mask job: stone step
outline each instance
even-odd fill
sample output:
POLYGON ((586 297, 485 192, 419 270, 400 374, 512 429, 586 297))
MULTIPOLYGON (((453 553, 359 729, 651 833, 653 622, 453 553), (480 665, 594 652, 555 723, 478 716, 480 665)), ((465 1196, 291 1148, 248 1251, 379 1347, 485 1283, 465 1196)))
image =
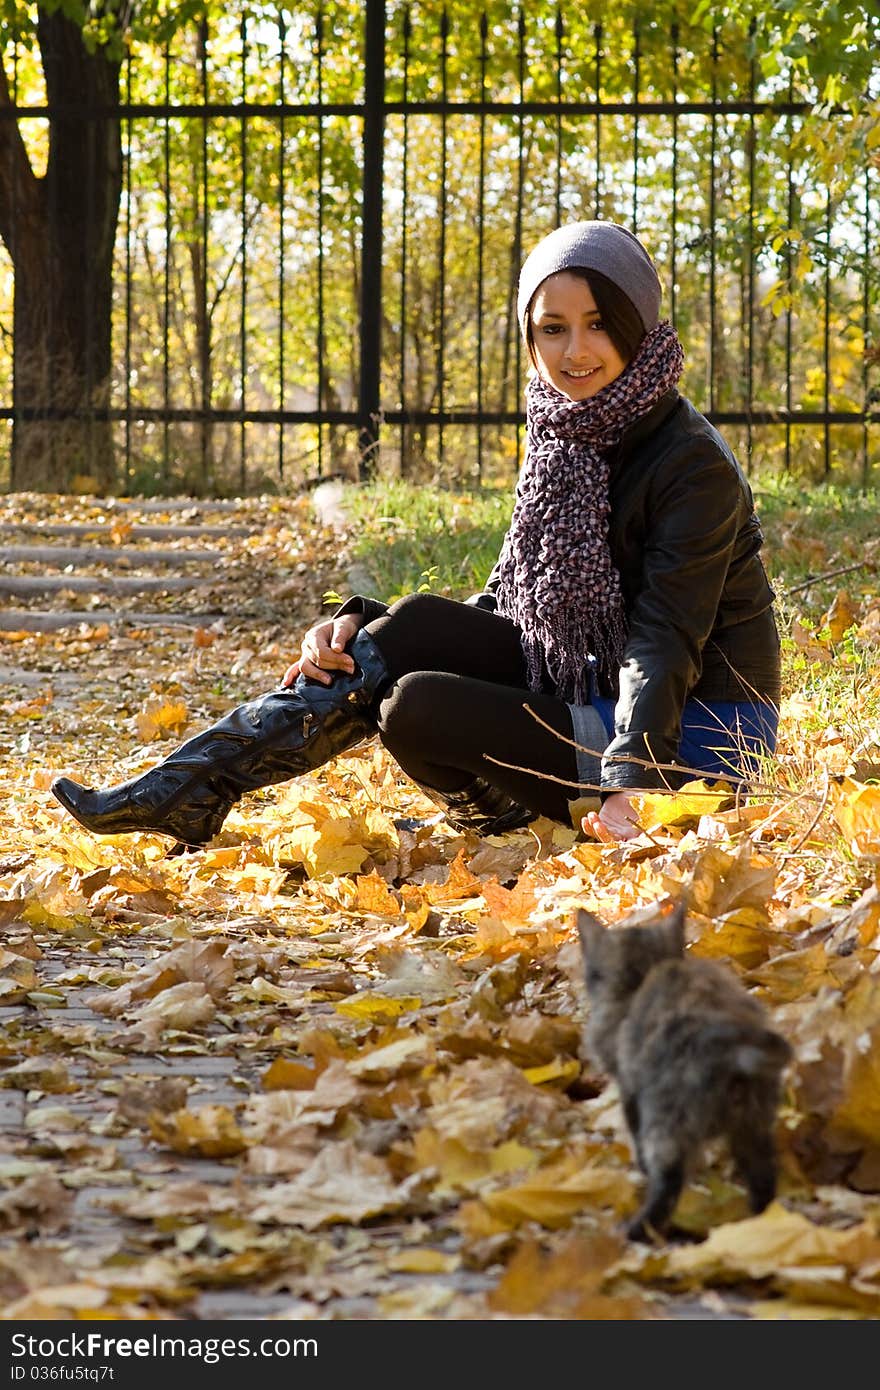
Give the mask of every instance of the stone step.
POLYGON ((171 628, 184 626, 207 627, 222 617, 235 622, 235 618, 218 610, 200 613, 155 613, 123 612, 113 609, 53 612, 22 610, 10 610, 0 611, 0 631, 23 632, 48 632, 70 627, 107 625, 112 627, 127 624, 135 627, 160 626, 171 628))
POLYGON ((0 547, 0 564, 36 563, 56 567, 67 565, 82 567, 95 564, 106 564, 124 567, 161 565, 204 564, 218 565, 226 558, 224 552, 216 550, 190 550, 186 548, 163 550, 153 548, 140 550, 125 546, 113 547, 81 547, 13 545, 0 547))
MULTIPOLYGON (((173 524, 159 525, 132 524, 126 535, 126 541, 144 539, 166 540, 196 538, 237 538, 260 534, 266 528, 234 524, 226 525, 173 524)), ((0 521, 0 535, 26 535, 78 537, 85 539, 110 538, 115 528, 110 523, 57 523, 0 521)))
POLYGON ((156 577, 84 576, 17 576, 0 574, 0 594, 23 595, 51 594, 65 592, 82 592, 108 594, 130 594, 144 592, 175 592, 206 586, 213 581, 202 576, 189 578, 180 576, 156 577))

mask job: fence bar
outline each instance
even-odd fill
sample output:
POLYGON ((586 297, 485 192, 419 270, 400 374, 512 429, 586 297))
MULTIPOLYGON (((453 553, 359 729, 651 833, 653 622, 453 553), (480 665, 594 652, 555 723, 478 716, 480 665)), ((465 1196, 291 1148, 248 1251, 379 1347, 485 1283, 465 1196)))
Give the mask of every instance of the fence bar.
MULTIPOLYGON (((677 244, 678 187, 678 112, 674 109, 672 117, 672 133, 671 137, 672 155, 672 187, 671 232, 670 295, 670 317, 674 327, 676 318, 677 244)), ((674 22, 671 29, 673 87, 673 101, 677 102, 679 55, 679 26, 674 22)))
MULTIPOLYGON (((405 411, 407 404, 407 380, 406 363, 407 341, 407 284, 409 164, 409 114, 406 110, 403 115, 402 180, 401 193, 401 240, 399 396, 401 409, 405 411)), ((405 103, 408 97, 409 83, 410 42, 412 33, 410 9, 407 4, 403 14, 403 94, 405 103)), ((399 432, 399 463, 401 476, 405 475, 407 455, 407 430, 404 425, 399 432)))
MULTIPOLYGON (((563 110, 571 116, 620 115, 656 116, 673 114, 673 103, 668 100, 640 99, 636 104, 629 98, 625 100, 567 100, 563 110)), ((162 103, 141 102, 86 105, 74 102, 64 105, 65 116, 95 116, 105 118, 153 118, 165 109, 162 103)), ((809 114, 812 108, 808 102, 799 101, 792 104, 770 100, 751 103, 746 99, 719 101, 716 114, 723 116, 758 114, 809 114)), ((315 118, 321 116, 362 117, 364 104, 357 102, 314 102, 285 102, 284 113, 289 118, 315 118)), ((211 102, 211 114, 217 118, 278 118, 278 102, 211 102)), ((443 101, 429 99, 408 101, 390 99, 385 102, 385 114, 441 114, 443 101)), ((51 119, 56 113, 50 106, 38 103, 0 108, 0 122, 26 113, 28 117, 51 119)), ((536 99, 527 103, 528 114, 555 117, 559 104, 555 96, 550 99, 536 99)), ((447 101, 447 114, 479 115, 480 101, 467 99, 447 101)), ((485 103, 487 115, 509 115, 520 106, 518 101, 492 99, 485 103)), ((174 103, 173 113, 180 118, 200 118, 203 108, 199 102, 174 103)), ((711 102, 687 102, 690 114, 712 115, 711 102)), ((833 114, 848 115, 847 108, 831 108, 833 114)))
POLYGON ((381 279, 383 224, 383 186, 385 107, 385 40, 386 6, 383 0, 366 0, 363 150, 363 192, 360 350, 359 417, 359 475, 363 481, 374 472, 378 463, 379 442, 381 359, 381 279))
POLYGON ((638 18, 634 18, 633 27, 633 171, 632 229, 637 235, 638 225, 639 131, 640 57, 640 29, 638 18))
POLYGON ((718 27, 713 29, 712 44, 711 85, 710 150, 709 189, 709 338, 707 355, 709 411, 713 418, 716 408, 716 375, 717 315, 716 306, 717 274, 715 229, 717 224, 716 172, 717 168, 717 119, 716 106, 718 87, 718 27))
POLYGON ((556 88, 557 111, 555 119, 556 141, 555 186, 555 227, 561 224, 562 177, 562 97, 563 75, 563 42, 564 26, 561 8, 557 7, 555 19, 556 88))
POLYGON ((445 351, 446 331, 445 324, 447 224, 447 116, 448 84, 448 41, 449 29, 448 14, 444 6, 440 19, 441 61, 441 87, 443 106, 440 121, 439 235, 438 254, 438 278, 435 322, 436 348, 437 396, 439 410, 438 437, 438 463, 442 466, 444 458, 444 443, 443 420, 445 409, 445 351))
POLYGON ((602 25, 597 22, 594 26, 595 52, 595 72, 596 100, 594 142, 595 146, 594 163, 595 179, 594 219, 599 220, 601 212, 601 114, 600 110, 601 98, 602 31, 602 25))
MULTIPOLYGON (((785 393, 786 411, 790 414, 792 406, 792 389, 793 295, 792 284, 793 262, 791 241, 789 236, 785 244, 785 278, 788 297, 785 320, 785 354, 786 372, 785 393)), ((793 227, 795 199, 794 192, 793 151, 793 115, 786 117, 788 136, 787 198, 787 218, 788 228, 793 227)), ((789 475, 791 469, 791 447, 792 437, 790 420, 785 423, 785 449, 784 472, 789 475)), ((789 79, 789 91, 793 96, 793 71, 789 79)))
MULTIPOLYGON (((477 312, 476 396, 478 413, 482 416, 484 405, 483 336, 485 268, 484 262, 485 246, 486 125, 485 110, 480 110, 479 127, 478 217, 477 312)), ((485 99, 486 89, 488 20, 484 9, 480 18, 480 47, 479 62, 481 98, 485 99)), ((477 478, 482 481, 483 471, 484 427, 481 420, 477 427, 477 478)))
POLYGON ((165 112, 163 134, 164 201, 165 216, 164 227, 165 248, 163 286, 163 364, 162 373, 164 406, 162 472, 163 485, 167 487, 169 475, 170 439, 170 362, 169 354, 170 338, 170 275, 172 236, 170 168, 170 47, 167 41, 164 48, 165 112))
POLYGON ((871 163, 866 161, 864 174, 863 247, 862 277, 863 281, 862 324, 863 347, 862 360, 862 394, 864 415, 862 425, 862 472, 861 485, 863 490, 867 490, 870 470, 868 416, 871 403, 869 384, 870 306, 871 245, 870 224, 871 182, 871 163))
MULTIPOLYGON (((283 10, 278 14, 279 59, 279 103, 282 108, 278 123, 278 282, 279 304, 278 331, 278 374, 277 391, 279 408, 283 409, 286 395, 285 370, 285 245, 286 185, 285 181, 286 159, 286 129, 284 112, 286 64, 286 26, 283 10)), ((277 471, 279 482, 284 479, 284 426, 279 426, 277 438, 277 471)))
MULTIPOLYGON (((521 331, 516 311, 518 275, 522 259, 523 242, 522 238, 524 197, 524 108, 526 54, 525 49, 526 27, 524 12, 521 7, 517 13, 518 48, 517 53, 519 103, 517 157, 517 183, 513 261, 511 266, 510 305, 509 320, 512 324, 514 348, 514 397, 518 404, 517 388, 521 377, 521 331)), ((517 427, 517 449, 519 449, 521 430, 517 427)), ((505 379, 503 388, 505 402, 507 398, 507 383, 505 379)))
MULTIPOLYGON (((90 409, 94 404, 95 370, 94 298, 93 285, 94 267, 92 262, 88 262, 83 268, 85 280, 85 290, 83 310, 85 333, 85 383, 87 408, 89 412, 86 424, 87 458, 83 460, 83 472, 88 473, 88 460, 95 456, 95 421, 90 409)), ((86 143, 86 160, 85 179, 87 191, 87 210, 86 217, 89 225, 84 244, 95 244, 95 176, 96 142, 98 135, 97 123, 87 120, 82 133, 86 143)))
MULTIPOLYGON (((11 455, 10 480, 15 486, 15 450, 17 427, 17 418, 15 408, 18 402, 18 393, 16 377, 16 355, 14 349, 15 307, 13 302, 13 347, 11 369, 11 382, 13 407, 8 416, 11 426, 11 455)), ((18 108, 18 37, 13 42, 11 94, 13 111, 18 108)), ((10 234, 12 247, 17 249, 19 244, 18 223, 18 200, 13 197, 10 210, 10 234)), ((9 183, 11 188, 15 188, 16 166, 14 142, 9 141, 9 183)))
MULTIPOLYGON (((247 323, 248 269, 247 238, 248 223, 247 212, 248 168, 247 119, 243 114, 240 120, 241 278, 240 313, 240 386, 242 412, 247 408, 247 378, 248 372, 247 323)), ((247 19, 243 15, 240 26, 241 52, 241 100, 243 104, 247 99, 247 19)), ((244 417, 240 424, 240 485, 242 493, 246 491, 246 425, 244 417)))
POLYGON ((831 291, 831 264, 832 248, 831 244, 832 212, 831 191, 829 187, 826 191, 825 210, 825 253, 824 294, 823 351, 823 401, 825 420, 823 433, 824 437, 824 472, 826 477, 830 474, 831 468, 830 452, 830 423, 828 417, 830 406, 830 313, 831 291))
MULTIPOLYGON (((124 384, 125 400, 124 446, 123 475, 126 493, 130 492, 132 477, 131 450, 132 402, 131 384, 132 378, 132 257, 131 248, 132 226, 132 120, 130 116, 125 121, 126 138, 125 159, 125 261, 126 273, 125 296, 124 384)), ((130 46, 125 59, 125 76, 126 98, 131 99, 132 57, 130 46)))
MULTIPOLYGON (((317 162, 317 405, 318 411, 317 434, 317 471, 320 478, 324 473, 324 431, 322 419, 325 410, 327 370, 326 361, 324 279, 324 211, 325 205, 324 172, 325 159, 323 118, 318 114, 316 154, 317 162)), ((316 18, 315 43, 319 113, 323 106, 323 74, 325 18, 323 6, 319 6, 316 18)))
MULTIPOLYGON (((748 417, 747 430, 746 466, 749 471, 752 465, 753 443, 751 414, 753 402, 754 358, 755 228, 755 179, 756 169, 755 160, 756 134, 754 109, 748 115, 747 139, 748 143, 748 176, 747 291, 747 395, 746 409, 748 417)), ((754 105, 756 79, 756 67, 753 52, 754 35, 756 31, 756 21, 752 19, 749 26, 750 48, 749 73, 749 104, 754 105)))
MULTIPOLYGON (((315 423, 314 410, 240 409, 219 407, 212 410, 210 418, 218 423, 235 423, 299 425, 315 423)), ((524 416, 522 410, 504 409, 479 412, 474 409, 446 409, 443 424, 523 424, 524 416)), ((798 410, 792 412, 790 419, 792 426, 805 425, 860 425, 866 413, 861 410, 798 410)), ((86 411, 62 407, 1 407, 0 419, 69 421, 86 418, 86 411)), ((748 412, 741 410, 718 410, 712 416, 713 422, 734 425, 745 425, 750 417, 757 424, 785 424, 786 412, 779 407, 758 408, 748 412)), ((173 423, 201 422, 204 418, 201 407, 172 407, 166 412, 162 406, 138 408, 137 419, 145 423, 162 423, 166 418, 173 423)), ((405 421, 425 425, 437 424, 438 412, 431 408, 416 408, 408 410, 384 410, 382 419, 391 423, 405 421)), ((360 417, 356 410, 326 409, 321 418, 326 425, 357 426, 360 417)), ((92 413, 96 421, 125 421, 125 407, 97 408, 92 413)), ((880 409, 872 405, 867 412, 868 422, 880 424, 880 409)))
POLYGON ((207 16, 202 16, 198 30, 199 59, 201 88, 206 109, 202 119, 200 248, 201 278, 199 289, 200 328, 199 332, 200 396, 204 415, 199 434, 199 450, 202 484, 206 491, 214 485, 214 435, 211 417, 211 403, 213 383, 211 320, 208 307, 209 241, 209 224, 208 97, 208 49, 209 33, 207 16))

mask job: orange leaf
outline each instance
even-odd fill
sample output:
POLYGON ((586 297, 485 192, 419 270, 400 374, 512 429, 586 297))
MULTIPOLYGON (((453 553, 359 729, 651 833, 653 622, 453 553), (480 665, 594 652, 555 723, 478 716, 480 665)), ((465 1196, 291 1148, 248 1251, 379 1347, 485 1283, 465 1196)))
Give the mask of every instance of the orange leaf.
POLYGON ((460 850, 450 864, 447 880, 441 884, 424 884, 425 896, 433 903, 465 899, 482 895, 482 883, 473 874, 465 861, 464 850, 460 850))
POLYGON ((508 925, 528 925, 531 913, 535 910, 537 903, 534 885, 525 877, 520 878, 513 889, 507 889, 502 885, 494 874, 490 879, 483 881, 480 888, 490 914, 508 925))
POLYGON ((382 916, 399 916, 401 912, 401 904, 389 888, 387 881, 374 869, 370 874, 358 876, 356 880, 357 898, 357 906, 361 911, 373 913, 382 916))

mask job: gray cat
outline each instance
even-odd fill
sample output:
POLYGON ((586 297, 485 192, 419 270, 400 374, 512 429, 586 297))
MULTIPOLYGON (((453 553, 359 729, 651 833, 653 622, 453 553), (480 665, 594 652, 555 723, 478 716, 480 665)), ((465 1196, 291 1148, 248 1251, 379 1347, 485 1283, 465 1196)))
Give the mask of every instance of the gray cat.
POLYGON ((644 1204, 626 1231, 631 1239, 644 1240, 665 1232, 685 1181, 707 1139, 726 1135, 734 1162, 746 1184, 753 1212, 761 1212, 776 1195, 775 1119, 780 1097, 781 1073, 792 1056, 788 1042, 770 1027, 765 1009, 722 964, 685 955, 684 906, 680 901, 671 914, 645 925, 610 930, 585 909, 578 912, 578 928, 583 951, 588 1010, 585 1040, 592 1059, 617 1081, 638 1164, 648 1181, 644 1204))

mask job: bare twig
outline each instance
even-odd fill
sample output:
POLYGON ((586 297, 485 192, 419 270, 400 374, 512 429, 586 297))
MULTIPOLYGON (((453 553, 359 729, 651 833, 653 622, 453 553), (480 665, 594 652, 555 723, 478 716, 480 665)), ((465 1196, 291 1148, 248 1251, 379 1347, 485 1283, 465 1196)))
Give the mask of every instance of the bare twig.
MULTIPOLYGON (((858 562, 835 568, 812 577, 795 585, 785 587, 782 592, 787 596, 800 592, 828 579, 865 568, 876 569, 877 560, 872 556, 858 562)), ((878 542, 868 542, 866 547, 876 545, 878 542)))
MULTIPOLYGON (((697 778, 723 780, 723 775, 708 772, 683 765, 659 763, 630 754, 611 755, 611 761, 631 763, 651 770, 668 771, 697 778)), ((606 786, 563 778, 531 768, 507 762, 484 753, 485 760, 508 770, 520 772, 559 784, 589 791, 608 791, 606 786)), ((566 744, 597 758, 607 757, 603 751, 589 748, 560 733, 542 719, 530 705, 524 704, 523 708, 545 729, 566 744)), ((749 783, 749 796, 760 794, 774 796, 779 795, 784 789, 769 783, 749 783)), ((657 785, 643 787, 627 787, 625 792, 635 794, 658 794, 657 785)), ((717 796, 717 791, 707 789, 690 791, 687 795, 704 796, 717 796)), ((804 793, 805 798, 810 798, 814 794, 804 793)), ((732 785, 731 794, 735 791, 732 785)))
POLYGON ((827 768, 823 768, 824 784, 820 804, 816 813, 807 829, 792 848, 786 852, 786 857, 796 854, 809 838, 825 811, 828 799, 830 784, 830 780, 827 768))

